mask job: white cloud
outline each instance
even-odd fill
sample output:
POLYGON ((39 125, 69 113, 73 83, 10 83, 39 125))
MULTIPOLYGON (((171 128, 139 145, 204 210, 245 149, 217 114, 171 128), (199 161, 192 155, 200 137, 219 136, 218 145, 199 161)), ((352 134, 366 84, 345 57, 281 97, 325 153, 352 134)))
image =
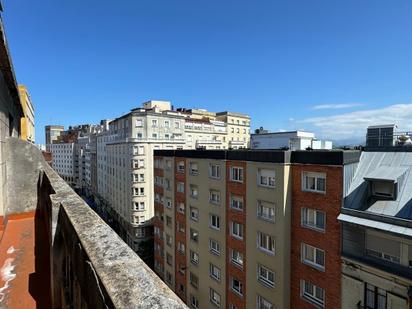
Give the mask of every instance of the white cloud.
POLYGON ((400 130, 405 131, 412 131, 412 104, 395 104, 383 108, 355 111, 337 115, 307 118, 302 120, 297 120, 295 124, 303 125, 314 131, 318 137, 335 140, 341 140, 359 142, 364 142, 366 133, 366 128, 371 125, 386 124, 397 124, 400 130))
POLYGON ((316 110, 325 109, 342 109, 356 107, 364 105, 360 103, 342 103, 340 104, 322 104, 313 106, 312 109, 316 110))

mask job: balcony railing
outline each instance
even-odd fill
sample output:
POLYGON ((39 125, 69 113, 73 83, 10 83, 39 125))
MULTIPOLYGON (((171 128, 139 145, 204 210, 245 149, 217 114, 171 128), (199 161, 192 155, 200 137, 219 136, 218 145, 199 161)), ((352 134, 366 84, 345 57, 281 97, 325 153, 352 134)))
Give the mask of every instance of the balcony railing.
POLYGON ((6 145, 7 161, 7 210, 3 236, 0 242, 0 246, 6 246, 11 240, 15 239, 13 250, 9 250, 9 258, 13 258, 13 272, 19 275, 6 287, 1 305, 10 308, 20 308, 23 303, 25 308, 77 308, 81 307, 96 308, 188 308, 139 257, 44 161, 39 150, 34 145, 15 139, 8 139, 6 145))

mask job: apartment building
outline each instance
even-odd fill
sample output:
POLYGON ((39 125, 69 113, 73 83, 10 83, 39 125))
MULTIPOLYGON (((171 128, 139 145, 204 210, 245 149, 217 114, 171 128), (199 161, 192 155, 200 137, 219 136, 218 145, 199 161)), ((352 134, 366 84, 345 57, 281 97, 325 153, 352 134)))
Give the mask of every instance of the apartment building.
POLYGON ((155 151, 155 221, 154 225, 155 243, 155 270, 174 291, 193 308, 289 308, 290 291, 290 248, 291 188, 289 179, 291 175, 290 152, 279 152, 219 151, 207 150, 203 151, 183 150, 167 151, 155 151))
POLYGON ((60 143, 56 144, 49 144, 48 147, 51 154, 52 160, 52 166, 55 171, 67 182, 71 185, 75 184, 74 158, 74 147, 75 147, 74 143, 60 143))
MULTIPOLYGON (((141 255, 146 254, 139 249, 145 246, 145 242, 152 237, 153 226, 152 219, 155 213, 154 202, 155 192, 152 184, 156 181, 153 172, 153 151, 159 149, 190 149, 203 148, 212 149, 227 148, 230 140, 227 128, 229 124, 217 119, 217 114, 203 110, 189 110, 181 109, 173 110, 169 101, 149 101, 144 103, 141 108, 135 108, 129 113, 110 122, 108 131, 97 135, 96 145, 97 173, 97 195, 103 199, 104 208, 103 212, 110 218, 114 220, 119 232, 129 245, 141 255)), ((245 123, 238 124, 248 128, 250 121, 249 117, 236 114, 239 119, 248 119, 245 123)), ((242 137, 242 144, 239 143, 236 147, 247 147, 248 139, 242 137)), ((250 129, 245 129, 247 136, 250 129)))
POLYGON ((26 86, 22 85, 18 85, 20 99, 24 114, 24 117, 21 118, 21 139, 34 143, 35 141, 35 120, 34 107, 32 103, 31 98, 28 91, 26 86))
POLYGON ((412 214, 411 210, 412 186, 411 168, 412 164, 412 152, 406 148, 398 149, 391 147, 383 148, 379 151, 363 151, 356 173, 347 193, 338 219, 342 224, 342 308, 392 308, 407 309, 412 308, 412 214))
POLYGON ((64 126, 58 125, 47 125, 49 126, 45 126, 45 136, 46 150, 50 152, 49 145, 56 141, 57 139, 64 130, 64 126))
POLYGON ((288 149, 293 151, 300 150, 313 149, 317 150, 319 149, 323 149, 332 150, 332 141, 318 140, 313 132, 297 131, 273 132, 269 132, 259 129, 255 131, 256 133, 251 135, 251 149, 288 149))
POLYGON ((294 151, 292 155, 292 196, 291 245, 291 308, 340 308, 341 300, 341 282, 338 277, 341 272, 341 226, 338 220, 344 197, 348 189, 359 161, 359 152, 355 151, 294 151))

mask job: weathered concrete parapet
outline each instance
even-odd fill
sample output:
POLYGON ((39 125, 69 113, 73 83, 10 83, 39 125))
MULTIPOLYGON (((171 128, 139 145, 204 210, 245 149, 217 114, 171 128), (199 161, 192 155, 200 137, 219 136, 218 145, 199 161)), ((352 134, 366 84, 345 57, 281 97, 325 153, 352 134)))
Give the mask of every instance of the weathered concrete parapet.
MULTIPOLYGON (((185 304, 175 295, 139 257, 43 160, 40 153, 33 145, 17 140, 10 140, 8 146, 8 157, 11 161, 11 169, 7 176, 13 179, 9 184, 19 186, 15 196, 10 199, 13 203, 8 209, 8 213, 35 211, 40 214, 48 230, 51 253, 53 308, 65 308, 70 305, 76 308, 84 307, 91 308, 188 308, 185 304)), ((10 188, 9 193, 13 193, 10 188)))

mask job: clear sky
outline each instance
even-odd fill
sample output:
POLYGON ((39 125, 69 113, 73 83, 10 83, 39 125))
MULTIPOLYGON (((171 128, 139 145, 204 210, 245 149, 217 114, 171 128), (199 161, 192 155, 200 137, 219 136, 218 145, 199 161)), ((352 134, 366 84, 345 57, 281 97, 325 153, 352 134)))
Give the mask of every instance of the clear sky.
POLYGON ((368 124, 397 122, 401 129, 412 130, 412 85, 412 1, 353 0, 341 1, 289 1, 266 1, 120 0, 116 1, 98 0, 2 0, 4 8, 3 17, 18 82, 28 85, 36 111, 36 138, 38 143, 44 143, 44 124, 65 124, 96 123, 101 119, 120 116, 149 99, 170 99, 175 107, 205 108, 213 111, 230 110, 251 114, 253 129, 262 126, 273 131, 296 129, 314 130, 318 136, 342 141, 363 139, 368 124))

